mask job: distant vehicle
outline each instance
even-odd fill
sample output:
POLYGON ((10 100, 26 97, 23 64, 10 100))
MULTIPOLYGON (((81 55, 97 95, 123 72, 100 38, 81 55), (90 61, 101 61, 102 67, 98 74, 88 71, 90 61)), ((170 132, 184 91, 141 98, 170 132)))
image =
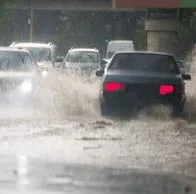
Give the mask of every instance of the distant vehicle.
POLYGON ((37 62, 40 67, 43 68, 50 70, 51 69, 57 65, 54 63, 60 63, 64 60, 60 58, 57 58, 57 46, 52 43, 45 43, 27 42, 14 42, 9 46, 11 47, 20 48, 24 48, 29 50, 32 56, 37 62))
POLYGON ((0 98, 2 101, 2 98, 7 99, 6 96, 12 97, 13 101, 14 100, 18 98, 20 100, 24 100, 28 98, 31 94, 33 94, 36 84, 38 84, 41 78, 41 73, 36 63, 28 51, 24 49, 13 48, 7 47, 0 47, 0 88, 1 94, 0 98))
POLYGON ((101 62, 101 60, 99 50, 91 48, 73 48, 69 50, 65 58, 64 65, 63 69, 66 70, 72 70, 70 71, 85 73, 91 75, 91 73, 100 68, 101 62))
POLYGON ((112 40, 114 41, 110 41, 107 46, 107 59, 113 58, 111 57, 116 53, 114 52, 125 51, 134 51, 135 49, 133 41, 129 40, 112 40))
POLYGON ((106 68, 109 63, 111 59, 103 58, 101 61, 101 67, 102 69, 106 68))
POLYGON ((135 110, 139 110, 150 105, 157 104, 163 104, 170 105, 173 109, 173 115, 177 116, 182 115, 185 101, 185 85, 184 80, 190 80, 191 76, 187 74, 181 74, 180 70, 173 56, 167 53, 145 52, 134 51, 132 52, 117 52, 110 62, 107 68, 99 70, 96 73, 97 76, 103 76, 103 81, 101 89, 99 98, 101 111, 103 115, 114 113, 120 111, 124 112, 135 110))

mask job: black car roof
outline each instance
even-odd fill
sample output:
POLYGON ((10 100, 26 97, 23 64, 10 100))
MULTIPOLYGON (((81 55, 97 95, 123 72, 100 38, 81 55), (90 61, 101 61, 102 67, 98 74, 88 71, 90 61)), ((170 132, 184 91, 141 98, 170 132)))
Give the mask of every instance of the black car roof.
POLYGON ((117 54, 123 54, 134 53, 149 54, 161 55, 172 56, 172 57, 174 56, 170 53, 162 52, 146 51, 118 51, 114 53, 117 54))

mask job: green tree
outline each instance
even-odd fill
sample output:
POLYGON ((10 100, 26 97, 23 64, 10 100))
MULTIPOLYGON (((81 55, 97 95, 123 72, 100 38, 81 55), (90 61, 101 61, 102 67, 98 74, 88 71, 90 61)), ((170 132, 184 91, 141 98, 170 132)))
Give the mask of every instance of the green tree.
POLYGON ((8 13, 9 9, 16 7, 17 4, 19 0, 0 0, 0 18, 3 17, 8 13))
POLYGON ((5 45, 9 43, 10 36, 11 32, 11 28, 10 13, 10 9, 15 8, 18 2, 18 0, 0 0, 0 43, 5 45))

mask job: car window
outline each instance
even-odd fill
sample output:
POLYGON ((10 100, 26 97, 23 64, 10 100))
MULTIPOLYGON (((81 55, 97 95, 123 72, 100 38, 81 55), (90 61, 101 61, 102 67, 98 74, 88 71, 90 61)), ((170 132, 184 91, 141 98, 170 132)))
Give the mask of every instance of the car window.
POLYGON ((33 64, 31 59, 28 54, 24 53, 12 52, 0 52, 0 70, 24 70, 26 71, 31 69, 35 67, 33 64))
POLYGON ((71 52, 70 52, 67 58, 68 63, 69 62, 82 63, 98 63, 99 61, 99 56, 97 52, 87 51, 73 51, 71 52))
POLYGON ((126 54, 117 54, 113 59, 110 64, 109 69, 116 69, 127 70, 136 71, 151 72, 170 73, 179 73, 179 69, 173 57, 165 55, 152 54, 134 53, 130 53, 126 54))
POLYGON ((51 49, 49 48, 32 47, 31 47, 22 47, 28 49, 33 57, 37 62, 46 61, 51 61, 52 59, 51 49))

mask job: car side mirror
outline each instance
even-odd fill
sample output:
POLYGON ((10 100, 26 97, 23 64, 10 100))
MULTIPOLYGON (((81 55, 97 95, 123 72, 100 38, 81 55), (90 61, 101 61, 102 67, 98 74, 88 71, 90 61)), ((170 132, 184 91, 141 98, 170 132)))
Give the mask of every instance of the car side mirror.
POLYGON ((104 73, 104 69, 100 69, 102 70, 97 70, 96 73, 97 78, 98 77, 102 77, 104 73))
POLYGON ((183 81, 184 80, 191 80, 191 75, 189 74, 182 74, 183 81))
POLYGON ((101 62, 101 68, 105 69, 104 68, 106 67, 107 61, 106 59, 102 59, 101 62))

